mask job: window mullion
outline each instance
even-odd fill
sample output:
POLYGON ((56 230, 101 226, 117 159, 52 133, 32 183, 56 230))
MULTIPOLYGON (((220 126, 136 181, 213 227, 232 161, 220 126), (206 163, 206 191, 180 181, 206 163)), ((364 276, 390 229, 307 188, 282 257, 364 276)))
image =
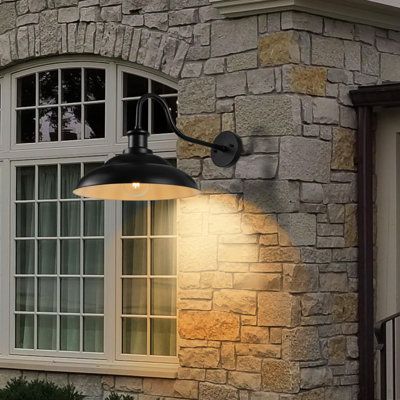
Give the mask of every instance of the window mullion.
POLYGON ((151 338, 151 297, 151 277, 150 279, 151 273, 151 241, 150 237, 151 231, 151 202, 147 202, 147 240, 146 238, 147 246, 147 304, 147 355, 151 355, 151 348, 150 344, 151 338))

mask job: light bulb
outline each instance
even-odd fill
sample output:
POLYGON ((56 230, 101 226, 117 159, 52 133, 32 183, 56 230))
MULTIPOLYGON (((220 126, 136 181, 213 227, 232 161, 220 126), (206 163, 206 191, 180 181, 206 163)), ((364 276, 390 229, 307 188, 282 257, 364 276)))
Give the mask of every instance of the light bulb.
POLYGON ((133 189, 140 189, 141 184, 138 182, 133 182, 132 185, 133 189))

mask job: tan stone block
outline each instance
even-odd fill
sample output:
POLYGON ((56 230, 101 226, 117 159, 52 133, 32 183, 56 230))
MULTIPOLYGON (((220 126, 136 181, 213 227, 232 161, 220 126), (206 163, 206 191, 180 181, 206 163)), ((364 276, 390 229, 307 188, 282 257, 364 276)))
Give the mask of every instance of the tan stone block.
POLYGON ((213 301, 214 309, 217 310, 224 311, 233 312, 241 314, 249 314, 254 315, 256 312, 256 293, 251 291, 241 290, 236 290, 224 289, 219 291, 214 292, 213 301))
POLYGON ((343 365, 346 360, 346 337, 342 336, 338 337, 328 338, 327 348, 328 354, 328 363, 331 365, 343 365))
POLYGON ((251 356, 238 356, 237 359, 237 369, 238 371, 251 372, 256 372, 261 371, 261 366, 262 360, 259 358, 251 356))
POLYGON ((298 364, 282 360, 264 360, 262 366, 262 388, 263 390, 281 393, 298 393, 300 389, 300 369, 298 364))
POLYGON ((319 274, 318 265, 305 264, 283 264, 283 290, 290 292, 312 292, 318 290, 318 282, 319 274))
POLYGON ((253 244, 258 243, 258 235, 254 234, 255 235, 239 234, 230 234, 226 235, 221 235, 219 238, 219 243, 226 243, 245 244, 253 244))
POLYGON ((175 381, 170 379, 152 378, 143 378, 143 392, 146 394, 156 395, 175 396, 175 391, 174 387, 175 385, 175 381))
POLYGON ((184 237, 180 238, 179 255, 178 257, 179 261, 179 271, 189 271, 193 272, 211 270, 217 270, 217 237, 209 235, 202 237, 184 237))
POLYGON ((192 368, 179 367, 178 372, 178 379, 182 379, 202 381, 205 379, 205 371, 204 369, 192 368))
POLYGON ((226 383, 227 377, 227 371, 218 369, 210 369, 206 371, 206 377, 205 379, 209 382, 222 384, 226 383))
POLYGON ((243 214, 242 221, 242 231, 247 234, 261 233, 266 234, 270 234, 277 233, 278 229, 277 221, 275 216, 260 214, 249 214, 245 213, 247 214, 243 214))
POLYGON ((268 344, 252 344, 238 343, 235 347, 237 355, 242 356, 252 356, 264 358, 266 357, 273 358, 281 358, 281 346, 274 345, 268 344))
POLYGON ((345 205, 345 222, 344 231, 345 243, 346 247, 354 247, 358 245, 358 233, 357 210, 357 205, 353 204, 345 205))
POLYGON ((355 147, 356 139, 355 132, 352 130, 344 128, 333 128, 332 153, 331 168, 337 170, 355 170, 355 154, 356 152, 355 147))
POLYGON ((282 333, 282 358, 293 361, 310 361, 319 359, 321 355, 318 331, 316 327, 300 327, 290 330, 284 329, 282 333))
POLYGON ((259 246, 256 244, 220 244, 218 247, 218 261, 229 262, 254 262, 258 261, 258 254, 259 246))
POLYGON ((245 263, 227 262, 219 262, 219 270, 223 272, 247 272, 249 269, 249 264, 245 263))
POLYGON ((219 349, 211 348, 182 348, 179 352, 180 365, 184 367, 205 368, 216 368, 219 363, 219 349))
POLYGON ((179 313, 178 325, 180 337, 186 339, 226 340, 230 340, 234 341, 239 339, 239 330, 240 324, 239 317, 229 313, 217 311, 204 312, 202 311, 183 311, 179 313))
POLYGON ((326 92, 327 72, 326 68, 294 65, 284 67, 284 85, 286 90, 298 93, 319 96, 325 96, 326 92))
POLYGON ((208 225, 208 229, 210 233, 215 234, 233 234, 241 232, 241 220, 242 218, 240 214, 214 214, 209 218, 208 225))
POLYGON ((257 325, 257 316, 255 315, 241 315, 241 324, 242 326, 246 326, 248 325, 253 326, 257 325))
POLYGON ((198 382, 194 381, 186 380, 177 380, 174 385, 174 389, 177 394, 181 397, 189 399, 197 399, 198 397, 198 382))
POLYGON ((297 32, 289 31, 284 32, 277 32, 261 38, 259 40, 259 57, 261 66, 281 65, 288 63, 296 63, 300 62, 300 55, 299 36, 297 32))
POLYGON ((290 327, 298 324, 300 317, 300 303, 299 299, 287 293, 279 292, 266 292, 264 293, 259 293, 258 298, 258 320, 260 326, 286 326, 290 327))
POLYGON ((250 273, 234 273, 233 287, 236 289, 261 290, 281 290, 281 274, 272 274, 250 273))
POLYGON ((222 114, 222 125, 221 130, 224 131, 230 131, 234 132, 236 131, 235 118, 234 113, 226 113, 222 114))
POLYGON ((270 342, 273 344, 281 344, 282 342, 282 328, 278 328, 275 327, 271 328, 270 329, 270 342))
POLYGON ((196 289, 200 287, 200 273, 181 273, 179 276, 179 281, 178 279, 180 289, 196 289))
POLYGON ((178 338, 178 346, 182 348, 187 347, 193 348, 198 347, 213 347, 208 345, 209 342, 206 340, 188 340, 180 338, 178 338))
POLYGON ((180 208, 179 206, 180 213, 199 213, 208 212, 209 208, 209 197, 210 196, 202 194, 204 195, 198 195, 198 196, 180 199, 179 202, 180 208))
POLYGON ((266 235, 260 235, 259 242, 261 245, 268 246, 277 246, 278 244, 278 235, 276 234, 268 234, 266 235))
POLYGON ((293 247, 260 247, 260 261, 272 263, 277 262, 277 263, 282 262, 289 262, 298 263, 300 260, 300 249, 293 247))
POLYGON ((278 263, 253 263, 255 264, 250 264, 250 271, 253 272, 277 273, 281 273, 282 271, 282 264, 278 263))
MULTIPOLYGON (((221 130, 221 122, 220 115, 197 115, 193 116, 183 116, 179 117, 177 123, 179 128, 186 134, 192 137, 207 141, 212 142, 221 130)), ((205 157, 210 156, 210 149, 206 147, 201 146, 181 140, 178 140, 177 153, 178 158, 205 157)))
POLYGON ((143 387, 143 379, 141 378, 129 377, 115 377, 115 390, 120 391, 134 392, 138 392, 142 391, 143 387))
POLYGON ((241 210, 243 206, 243 202, 241 197, 236 194, 214 194, 210 195, 209 204, 209 209, 211 213, 219 214, 224 213, 235 213, 241 210))
POLYGON ((357 321, 358 315, 358 295, 354 293, 349 293, 347 294, 340 294, 334 295, 333 306, 333 311, 332 313, 334 318, 334 322, 352 322, 357 321))
POLYGON ((207 289, 189 289, 185 290, 179 290, 178 293, 178 298, 181 299, 199 299, 208 300, 212 299, 212 291, 207 289))
POLYGON ((235 345, 231 343, 222 343, 221 352, 221 364, 222 368, 229 370, 233 370, 236 368, 235 363, 235 354, 236 356, 235 349, 235 345))
POLYGON ((211 310, 212 306, 212 302, 208 300, 178 300, 177 305, 178 309, 181 310, 202 310, 204 311, 211 310))
MULTIPOLYGON (((21 371, 16 370, 2 369, 0 375, 0 388, 4 388, 10 380, 15 379, 21 377, 21 371)), ((68 379, 63 383, 65 384, 67 383, 68 379)), ((51 379, 48 380, 51 381, 51 379)))
POLYGON ((230 371, 228 374, 228 383, 233 386, 240 389, 253 390, 259 390, 261 385, 261 375, 259 374, 235 371, 230 371))
POLYGON ((264 327, 250 326, 242 326, 241 331, 241 342, 244 343, 259 343, 264 344, 269 343, 269 329, 264 327))
POLYGON ((203 288, 215 288, 219 289, 226 288, 232 288, 233 284, 232 279, 232 274, 230 273, 217 271, 215 272, 204 272, 201 274, 200 285, 203 288))
POLYGON ((180 235, 199 235, 208 231, 204 227, 204 222, 205 216, 201 213, 195 213, 185 214, 181 213, 178 222, 178 231, 180 235))

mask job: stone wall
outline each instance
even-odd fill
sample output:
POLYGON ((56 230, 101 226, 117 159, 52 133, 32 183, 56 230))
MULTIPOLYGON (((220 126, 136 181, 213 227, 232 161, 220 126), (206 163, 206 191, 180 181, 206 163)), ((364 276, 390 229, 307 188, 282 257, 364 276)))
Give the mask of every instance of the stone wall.
MULTIPOLYGON (((400 79, 400 33, 299 13, 287 12, 229 20, 222 19, 207 0, 2 0, 0 4, 0 65, 4 67, 31 58, 64 54, 94 54, 126 60, 179 79, 180 127, 194 136, 210 140, 222 129, 234 130, 244 139, 244 155, 235 167, 224 169, 214 167, 206 150, 187 143, 178 145, 178 165, 198 180, 204 193, 201 197, 182 201, 180 220, 179 356, 180 366, 177 380, 90 376, 43 373, 38 376, 64 383, 68 380, 94 399, 100 399, 111 390, 134 394, 135 399, 152 400, 167 398, 210 400, 279 400, 356 399, 358 390, 356 177, 355 142, 356 117, 348 95, 349 90, 358 86, 400 79)), ((1 384, 17 372, 3 370, 0 374, 1 384)))

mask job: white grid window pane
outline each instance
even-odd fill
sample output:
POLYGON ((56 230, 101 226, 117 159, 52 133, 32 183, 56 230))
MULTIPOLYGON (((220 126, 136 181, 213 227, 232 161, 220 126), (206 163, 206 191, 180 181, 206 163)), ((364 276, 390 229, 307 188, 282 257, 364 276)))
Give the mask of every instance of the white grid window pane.
POLYGON ((105 70, 101 68, 58 68, 24 76, 17 78, 16 125, 16 143, 35 143, 84 140, 91 139, 101 139, 105 137, 105 97, 106 77, 105 70))
MULTIPOLYGON (((135 115, 136 106, 138 99, 143 95, 149 93, 154 93, 160 95, 166 102, 175 122, 178 114, 177 90, 171 87, 141 76, 124 72, 122 79, 122 98, 123 120, 123 135, 134 128, 135 118, 132 117, 135 115)), ((143 128, 147 130, 152 134, 163 134, 171 132, 171 128, 160 105, 153 100, 149 100, 144 104, 143 111, 143 128)))
MULTIPOLYGON (((15 198, 16 215, 15 226, 15 252, 16 256, 15 297, 15 348, 20 349, 44 350, 58 352, 104 352, 104 202, 85 199, 78 199, 69 193, 86 170, 92 168, 91 163, 58 164, 16 167, 15 198), (29 188, 20 187, 27 183, 29 177, 29 188)), ((43 101, 51 101, 52 88, 43 88, 43 101)))
POLYGON ((122 229, 123 235, 121 239, 122 261, 122 289, 121 330, 122 354, 139 355, 176 356, 176 250, 176 201, 162 201, 160 202, 122 203, 122 229))

